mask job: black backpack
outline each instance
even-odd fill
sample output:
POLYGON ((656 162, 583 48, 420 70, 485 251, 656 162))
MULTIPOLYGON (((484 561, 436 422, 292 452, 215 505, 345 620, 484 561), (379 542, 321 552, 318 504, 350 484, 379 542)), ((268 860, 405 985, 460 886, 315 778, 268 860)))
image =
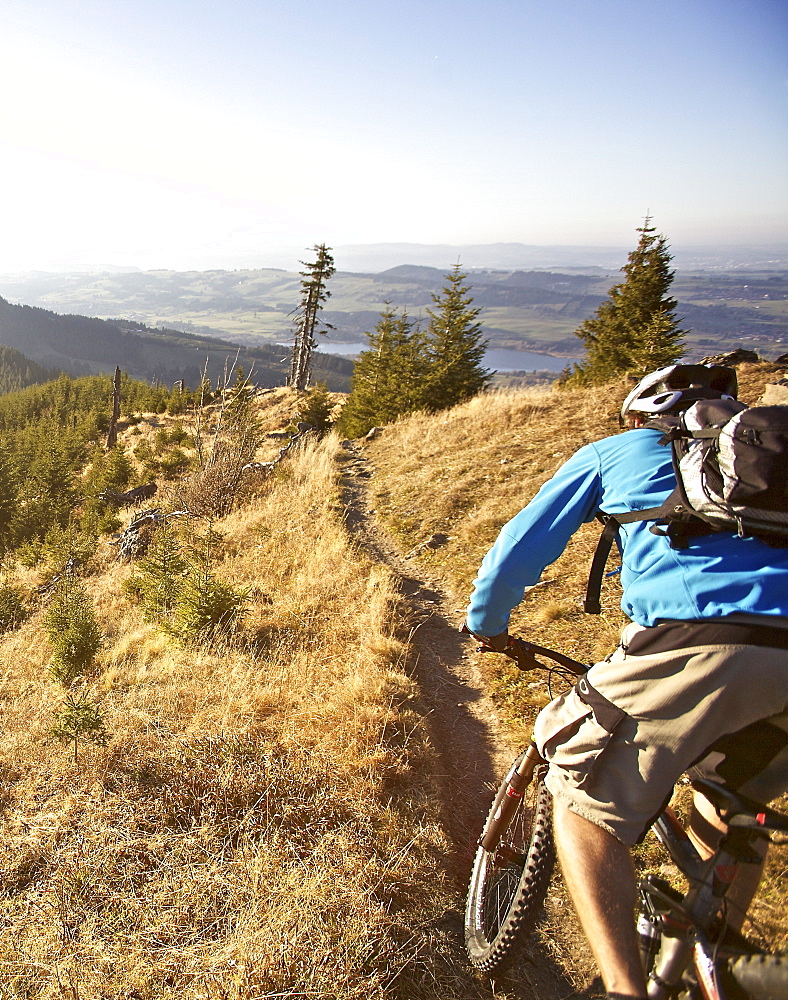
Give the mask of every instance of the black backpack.
POLYGON ((788 546, 788 405, 749 407, 733 399, 699 400, 680 415, 654 418, 646 425, 665 431, 661 444, 670 445, 677 486, 662 506, 619 514, 597 513, 604 526, 592 563, 584 605, 585 612, 600 614, 600 590, 606 562, 620 525, 642 520, 655 520, 651 532, 668 537, 673 548, 686 548, 694 536, 720 532, 734 533, 741 537, 756 537, 774 546, 788 546))

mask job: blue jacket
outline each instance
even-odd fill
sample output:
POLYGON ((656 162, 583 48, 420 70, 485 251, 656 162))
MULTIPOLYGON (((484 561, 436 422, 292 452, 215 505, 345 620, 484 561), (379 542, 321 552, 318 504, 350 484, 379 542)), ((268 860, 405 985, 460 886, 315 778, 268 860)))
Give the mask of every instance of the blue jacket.
MULTIPOLYGON (((600 509, 614 513, 660 505, 675 487, 669 447, 659 445, 661 431, 642 427, 583 447, 547 481, 530 504, 505 525, 480 567, 467 613, 468 628, 481 635, 497 635, 507 627, 511 610, 521 602, 526 588, 537 583, 544 568, 559 558, 572 534, 600 509)), ((621 527, 623 610, 633 621, 648 627, 667 619, 694 620, 740 613, 788 617, 788 548, 773 548, 753 538, 742 539, 728 533, 696 537, 687 549, 672 549, 667 540, 648 531, 652 522, 637 522, 621 527)))

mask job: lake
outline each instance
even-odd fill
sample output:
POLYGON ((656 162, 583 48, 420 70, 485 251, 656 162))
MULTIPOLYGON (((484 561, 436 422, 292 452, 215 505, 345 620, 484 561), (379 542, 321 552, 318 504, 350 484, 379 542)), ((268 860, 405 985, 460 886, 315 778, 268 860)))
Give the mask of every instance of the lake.
MULTIPOLYGON (((570 363, 578 358, 557 357, 541 353, 503 349, 490 349, 485 354, 483 363, 485 367, 501 372, 512 371, 546 371, 559 373, 570 363)), ((328 354, 354 356, 369 348, 368 343, 332 343, 321 340, 317 351, 328 354)))

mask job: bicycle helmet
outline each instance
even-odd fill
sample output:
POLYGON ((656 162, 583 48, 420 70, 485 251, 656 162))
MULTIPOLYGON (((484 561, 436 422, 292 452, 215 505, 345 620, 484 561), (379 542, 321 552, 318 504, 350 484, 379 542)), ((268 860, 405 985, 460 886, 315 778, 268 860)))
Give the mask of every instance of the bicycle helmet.
POLYGON ((634 412, 654 415, 685 407, 700 399, 736 399, 738 385, 734 368, 709 364, 676 364, 659 369, 645 376, 628 395, 621 408, 619 420, 623 427, 629 413, 634 412))

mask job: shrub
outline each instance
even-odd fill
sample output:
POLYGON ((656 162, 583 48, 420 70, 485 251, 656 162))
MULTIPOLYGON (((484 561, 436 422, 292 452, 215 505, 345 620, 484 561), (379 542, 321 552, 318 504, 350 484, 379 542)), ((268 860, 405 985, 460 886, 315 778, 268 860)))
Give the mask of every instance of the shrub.
POLYGON ((195 515, 208 518, 226 515, 245 499, 250 485, 246 467, 253 462, 262 437, 262 430, 258 414, 254 404, 253 387, 240 373, 236 384, 221 390, 221 407, 213 416, 207 432, 205 426, 208 415, 200 409, 193 442, 197 452, 196 471, 178 486, 175 499, 178 505, 195 515))
POLYGON ((55 525, 48 530, 41 544, 41 555, 53 569, 58 570, 70 564, 85 565, 97 551, 97 536, 90 518, 86 518, 84 524, 78 524, 72 518, 66 527, 55 525))
POLYGON ((166 520, 159 528, 149 545, 147 555, 138 562, 135 572, 124 582, 124 589, 142 601, 145 620, 154 623, 160 623, 173 609, 187 569, 187 563, 183 553, 183 546, 170 523, 166 520))
POLYGON ((209 528, 205 535, 194 538, 186 554, 187 570, 180 586, 175 593, 171 614, 163 624, 163 630, 184 643, 214 640, 218 635, 229 631, 238 624, 243 615, 248 598, 248 591, 235 588, 216 578, 213 567, 215 560, 214 554, 219 538, 216 532, 209 528))
POLYGON ((327 432, 332 424, 333 405, 326 385, 322 383, 316 383, 302 400, 297 412, 297 417, 299 421, 309 424, 321 435, 327 432))
POLYGON ((159 461, 159 467, 162 473, 168 478, 174 478, 179 474, 187 470, 191 462, 189 457, 181 448, 175 447, 164 454, 159 461))
POLYGON ((184 643, 204 641, 210 642, 239 623, 247 602, 247 593, 217 579, 209 572, 195 572, 186 578, 175 603, 171 617, 164 624, 164 631, 184 643))
POLYGON ((51 735, 63 742, 73 741, 74 761, 78 763, 78 742, 90 742, 102 745, 107 744, 108 736, 104 718, 99 706, 92 702, 85 696, 78 698, 70 695, 56 714, 56 721, 49 731, 51 735))
POLYGON ((243 614, 248 597, 247 593, 217 579, 214 572, 214 552, 219 540, 218 534, 209 528, 205 535, 194 536, 186 546, 171 525, 165 523, 156 534, 146 555, 124 585, 124 590, 142 600, 144 619, 157 625, 162 631, 182 642, 210 641, 238 624, 243 614))

